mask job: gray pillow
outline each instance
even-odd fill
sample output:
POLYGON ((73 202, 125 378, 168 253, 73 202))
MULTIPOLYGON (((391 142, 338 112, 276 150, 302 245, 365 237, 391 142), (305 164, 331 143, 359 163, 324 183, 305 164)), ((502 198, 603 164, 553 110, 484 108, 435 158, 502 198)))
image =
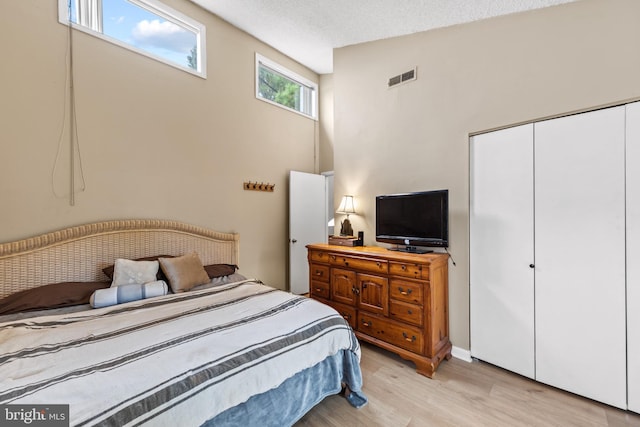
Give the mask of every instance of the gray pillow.
POLYGON ((197 253, 194 252, 189 254, 178 257, 170 258, 159 258, 160 266, 167 278, 170 286, 174 293, 184 292, 189 290, 195 286, 208 283, 210 279, 197 253))

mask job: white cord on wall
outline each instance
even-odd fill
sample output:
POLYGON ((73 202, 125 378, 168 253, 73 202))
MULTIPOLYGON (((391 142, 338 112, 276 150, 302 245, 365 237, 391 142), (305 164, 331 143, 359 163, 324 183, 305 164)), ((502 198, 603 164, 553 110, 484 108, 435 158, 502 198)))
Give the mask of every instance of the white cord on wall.
POLYGON ((65 79, 65 93, 64 98, 62 127, 58 139, 58 147, 54 163, 52 174, 52 189, 55 196, 59 198, 66 197, 57 193, 55 186, 55 176, 57 171, 63 143, 64 139, 64 133, 67 122, 67 99, 70 101, 68 105, 69 111, 68 123, 69 127, 69 159, 70 163, 69 178, 69 200, 70 206, 74 206, 76 192, 83 192, 86 188, 82 163, 82 159, 78 137, 75 91, 74 84, 73 43, 73 32, 71 18, 71 4, 69 0, 67 16, 68 26, 65 79), (80 189, 76 191, 75 154, 77 149, 78 154, 81 185, 80 189), (68 97, 66 92, 67 82, 69 88, 68 97))

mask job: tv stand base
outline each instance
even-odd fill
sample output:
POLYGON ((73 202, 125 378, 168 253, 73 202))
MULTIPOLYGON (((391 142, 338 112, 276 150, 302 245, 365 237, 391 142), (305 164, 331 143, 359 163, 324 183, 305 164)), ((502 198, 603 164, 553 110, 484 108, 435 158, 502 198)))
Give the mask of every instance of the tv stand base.
POLYGON ((422 249, 415 246, 404 246, 406 247, 401 247, 389 248, 389 250, 410 253, 421 254, 432 253, 435 251, 427 249, 422 249))

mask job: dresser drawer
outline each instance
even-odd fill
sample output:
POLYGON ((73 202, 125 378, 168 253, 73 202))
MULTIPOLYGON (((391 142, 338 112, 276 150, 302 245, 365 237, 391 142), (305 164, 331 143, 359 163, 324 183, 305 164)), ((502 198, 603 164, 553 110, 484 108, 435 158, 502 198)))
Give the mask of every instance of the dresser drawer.
POLYGON ((325 265, 321 265, 312 263, 310 266, 310 270, 311 280, 316 281, 320 281, 329 282, 329 266, 325 265))
POLYGON ((337 266, 358 270, 363 271, 386 274, 388 270, 388 262, 384 260, 369 259, 365 258, 353 257, 336 254, 330 254, 329 259, 331 264, 337 266))
POLYGON ((392 279, 390 282, 390 298, 410 303, 419 304, 423 304, 423 288, 430 285, 427 283, 414 282, 406 280, 396 279, 392 279))
POLYGON ((394 275, 408 277, 418 279, 428 279, 429 269, 421 264, 394 262, 393 261, 389 263, 389 274, 394 275))
POLYGON ((330 299, 329 283, 313 280, 312 279, 310 287, 310 295, 314 298, 330 299))
POLYGON ((417 328, 391 321, 375 316, 371 316, 364 313, 358 313, 357 330, 363 333, 412 352, 422 354, 424 343, 422 330, 417 328))
POLYGON ((356 326, 356 312, 355 308, 342 304, 331 301, 329 302, 324 302, 332 307, 348 322, 351 328, 355 330, 356 326))
POLYGON ((329 254, 328 252, 312 250, 310 251, 309 252, 309 260, 312 261, 325 263, 329 263, 329 254))
POLYGON ((403 322, 410 323, 417 326, 423 326, 423 321, 424 317, 422 308, 417 305, 399 301, 391 300, 390 305, 390 317, 395 320, 403 322))

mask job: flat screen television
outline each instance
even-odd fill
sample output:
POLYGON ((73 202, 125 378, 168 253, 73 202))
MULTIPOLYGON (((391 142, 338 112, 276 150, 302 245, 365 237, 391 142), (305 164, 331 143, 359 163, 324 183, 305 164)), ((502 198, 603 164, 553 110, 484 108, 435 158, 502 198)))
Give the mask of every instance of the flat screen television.
POLYGON ((376 241, 399 245, 391 250, 420 253, 432 252, 423 247, 448 247, 448 190, 435 190, 398 194, 382 195, 376 196, 376 241))

